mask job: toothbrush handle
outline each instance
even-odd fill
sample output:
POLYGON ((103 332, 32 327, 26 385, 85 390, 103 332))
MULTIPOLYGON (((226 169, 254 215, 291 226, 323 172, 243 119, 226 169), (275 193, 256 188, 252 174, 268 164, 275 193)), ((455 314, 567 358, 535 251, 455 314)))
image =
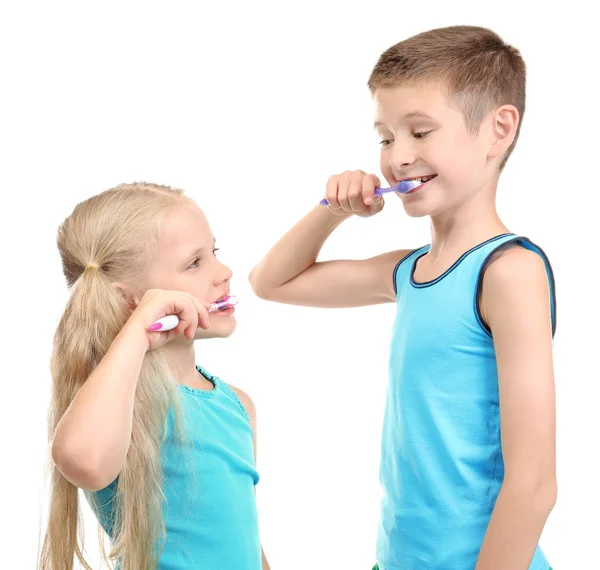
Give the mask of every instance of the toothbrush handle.
POLYGON ((174 329, 178 326, 180 320, 177 315, 168 315, 159 319, 152 324, 149 330, 154 331, 159 331, 163 332, 168 331, 174 329))
MULTIPOLYGON (((180 321, 179 317, 176 315, 168 315, 159 319, 152 324, 150 330, 153 331, 158 331, 165 332, 173 329, 177 327, 180 321)), ((208 311, 210 313, 219 310, 215 303, 214 303, 208 311)))
MULTIPOLYGON (((388 193, 393 192, 403 192, 401 193, 407 192, 410 188, 407 183, 403 181, 389 188, 376 188, 374 192, 375 195, 378 196, 388 193)), ((329 201, 325 198, 320 201, 320 205, 329 205, 329 201)))
MULTIPOLYGON (((179 323, 179 317, 176 315, 168 315, 159 319, 152 324, 149 330, 165 332, 176 328, 179 323)), ((232 307, 237 304, 237 297, 231 295, 226 301, 218 303, 212 303, 207 313, 213 313, 222 309, 232 307)))

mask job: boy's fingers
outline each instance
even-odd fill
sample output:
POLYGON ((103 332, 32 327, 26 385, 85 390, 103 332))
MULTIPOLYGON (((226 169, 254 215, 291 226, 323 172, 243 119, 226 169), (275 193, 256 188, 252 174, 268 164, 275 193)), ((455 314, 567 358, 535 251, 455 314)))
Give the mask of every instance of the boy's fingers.
POLYGON ((372 204, 375 198, 374 192, 375 188, 375 182, 374 177, 365 177, 362 182, 362 197, 364 204, 368 205, 372 204))
POLYGON ((344 211, 351 211, 349 200, 349 195, 350 179, 346 176, 342 176, 339 183, 338 188, 338 197, 337 197, 339 204, 344 211))
POLYGON ((362 194, 362 184, 361 180, 354 179, 350 184, 348 195, 349 195, 349 203, 350 207, 353 212, 361 212, 364 208, 364 204, 362 194))
POLYGON ((331 207, 338 209, 340 205, 338 198, 338 188, 339 180, 337 176, 330 178, 327 184, 326 191, 326 197, 331 207))
POLYGON ((380 212, 383 208, 385 204, 385 202, 383 196, 379 195, 380 196, 375 196, 373 202, 370 206, 371 212, 376 213, 380 212))

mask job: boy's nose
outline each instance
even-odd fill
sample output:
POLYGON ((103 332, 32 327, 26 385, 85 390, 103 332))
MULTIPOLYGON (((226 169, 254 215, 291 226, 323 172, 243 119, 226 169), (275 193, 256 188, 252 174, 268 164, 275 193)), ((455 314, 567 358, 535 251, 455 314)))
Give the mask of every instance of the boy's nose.
POLYGON ((395 146, 389 160, 389 165, 395 175, 400 175, 401 172, 405 170, 406 166, 412 165, 416 160, 415 154, 409 147, 400 148, 399 146, 395 146))

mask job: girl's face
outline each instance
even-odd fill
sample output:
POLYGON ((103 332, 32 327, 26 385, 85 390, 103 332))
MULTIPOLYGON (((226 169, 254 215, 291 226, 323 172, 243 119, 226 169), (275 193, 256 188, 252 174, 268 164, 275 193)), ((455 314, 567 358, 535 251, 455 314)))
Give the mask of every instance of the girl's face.
MULTIPOLYGON (((216 258, 215 240, 205 216, 198 206, 191 202, 185 202, 167 214, 158 238, 158 248, 147 277, 150 288, 181 291, 189 293, 204 303, 213 303, 230 294, 230 282, 233 272, 216 258)), ((198 327, 195 339, 205 338, 228 337, 234 331, 236 324, 233 310, 210 312, 210 327, 207 331, 198 327)))

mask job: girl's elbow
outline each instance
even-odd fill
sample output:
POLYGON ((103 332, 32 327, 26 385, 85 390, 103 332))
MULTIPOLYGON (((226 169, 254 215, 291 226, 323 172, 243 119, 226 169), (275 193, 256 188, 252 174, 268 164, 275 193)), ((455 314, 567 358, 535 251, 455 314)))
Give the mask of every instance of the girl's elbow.
POLYGON ((67 480, 77 487, 87 491, 97 491, 104 488, 110 484, 116 477, 101 467, 101 462, 93 459, 88 452, 78 451, 71 449, 68 450, 54 442, 51 452, 52 459, 56 467, 67 480))

